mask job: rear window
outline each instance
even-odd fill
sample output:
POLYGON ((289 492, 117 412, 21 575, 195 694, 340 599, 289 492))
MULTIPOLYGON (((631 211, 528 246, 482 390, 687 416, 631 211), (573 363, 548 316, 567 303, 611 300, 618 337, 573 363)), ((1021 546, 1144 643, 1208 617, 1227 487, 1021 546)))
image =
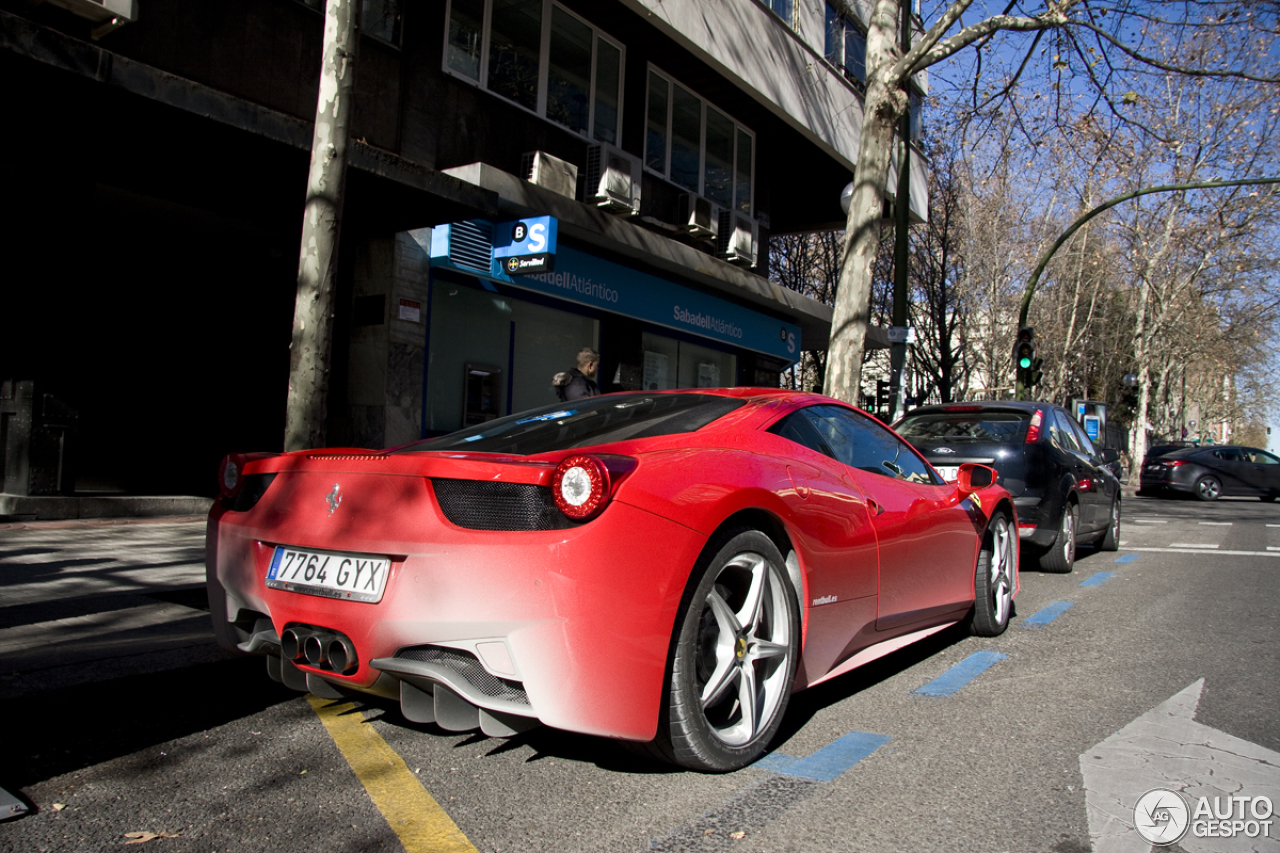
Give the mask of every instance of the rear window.
POLYGON ((977 412, 938 412, 909 415, 896 426, 898 434, 912 442, 932 441, 963 442, 990 444, 1014 444, 1022 442, 1031 416, 1031 412, 1003 411, 981 411, 977 412))
POLYGON ((460 450, 521 455, 530 455, 626 440, 694 432, 743 405, 743 400, 702 394, 659 394, 629 393, 594 397, 525 411, 436 438, 428 439, 400 448, 398 452, 460 450))

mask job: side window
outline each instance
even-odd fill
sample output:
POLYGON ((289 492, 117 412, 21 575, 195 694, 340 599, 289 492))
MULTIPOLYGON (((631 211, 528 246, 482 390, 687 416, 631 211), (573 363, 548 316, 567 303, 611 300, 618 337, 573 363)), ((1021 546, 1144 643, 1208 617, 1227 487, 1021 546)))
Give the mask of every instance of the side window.
POLYGON ((770 428, 769 432, 787 439, 826 456, 836 458, 831 449, 815 429, 803 411, 791 414, 770 428))
POLYGON ((813 406, 802 412, 831 448, 833 457, 845 464, 863 471, 917 483, 934 484, 938 482, 920 457, 907 445, 886 429, 860 414, 836 406, 813 406))
POLYGON ((1280 459, 1262 451, 1253 451, 1251 454, 1253 463, 1261 465, 1273 465, 1280 464, 1280 459))
POLYGON ((1064 415, 1060 412, 1060 417, 1065 417, 1067 422, 1070 426, 1076 442, 1081 448, 1083 452, 1092 458, 1097 455, 1097 451, 1088 435, 1080 424, 1068 415, 1064 415))
POLYGON ((1076 439, 1069 418, 1060 411, 1052 411, 1051 438, 1063 450, 1084 453, 1084 449, 1076 439))

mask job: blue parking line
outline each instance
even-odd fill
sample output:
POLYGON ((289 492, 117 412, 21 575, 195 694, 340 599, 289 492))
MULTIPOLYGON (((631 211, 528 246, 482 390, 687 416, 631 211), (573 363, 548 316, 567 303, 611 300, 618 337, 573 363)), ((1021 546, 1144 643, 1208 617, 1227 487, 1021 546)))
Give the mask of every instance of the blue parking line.
POLYGON ((997 662, 1008 658, 1005 654, 989 651, 978 651, 952 667, 942 675, 912 692, 932 696, 951 696, 997 662))
POLYGON ((1104 572, 1097 572, 1091 577, 1080 584, 1083 587, 1094 587, 1099 586, 1116 575, 1114 573, 1104 572))
POLYGON ((801 759, 778 753, 769 753, 751 766, 783 774, 819 781, 830 782, 891 740, 890 736, 858 732, 851 732, 806 758, 801 759))
POLYGON ((1127 554, 1123 556, 1118 558, 1113 562, 1118 563, 1129 563, 1134 561, 1139 558, 1140 554, 1127 554))
POLYGON ((780 773, 784 773, 788 767, 789 767, 801 759, 779 753, 768 753, 750 766, 754 767, 780 773))
POLYGON ((1073 602, 1067 602, 1059 601, 1051 604, 1044 608, 1025 620, 1024 624, 1030 627, 1039 627, 1049 623, 1055 619, 1073 605, 1073 602))

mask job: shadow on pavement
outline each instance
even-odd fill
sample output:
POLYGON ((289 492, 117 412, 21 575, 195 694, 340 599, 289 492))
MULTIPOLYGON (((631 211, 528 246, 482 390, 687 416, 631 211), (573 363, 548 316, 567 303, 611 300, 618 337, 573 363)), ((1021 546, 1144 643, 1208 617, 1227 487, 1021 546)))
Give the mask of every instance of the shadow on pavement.
POLYGON ((261 658, 233 658, 180 669, 89 684, 27 696, 6 702, 7 735, 0 773, 0 787, 14 791, 57 776, 130 754, 145 748, 231 722, 292 699, 300 695, 268 679, 261 658))

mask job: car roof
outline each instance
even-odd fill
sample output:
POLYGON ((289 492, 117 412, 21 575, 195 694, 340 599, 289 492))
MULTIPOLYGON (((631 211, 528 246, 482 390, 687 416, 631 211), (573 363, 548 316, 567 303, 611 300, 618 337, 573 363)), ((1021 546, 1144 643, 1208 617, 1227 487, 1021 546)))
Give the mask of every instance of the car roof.
POLYGON ((1031 413, 1038 409, 1053 408, 1062 408, 1049 402, 1025 401, 967 401, 953 403, 933 404, 912 409, 905 414, 903 418, 921 414, 934 414, 956 412, 973 411, 975 406, 980 411, 987 411, 1010 410, 1031 413))

